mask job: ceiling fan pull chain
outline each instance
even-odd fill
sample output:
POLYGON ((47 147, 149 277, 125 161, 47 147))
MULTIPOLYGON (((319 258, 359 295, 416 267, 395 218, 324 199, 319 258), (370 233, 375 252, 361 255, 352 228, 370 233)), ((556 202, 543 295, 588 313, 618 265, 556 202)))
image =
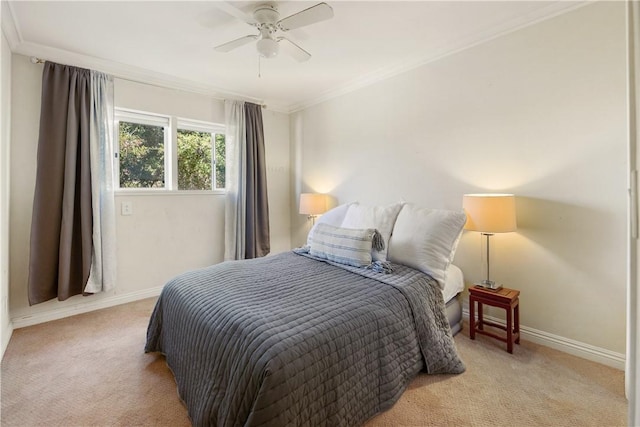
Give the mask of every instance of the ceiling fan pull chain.
POLYGON ((258 55, 258 77, 261 78, 261 55, 258 55))

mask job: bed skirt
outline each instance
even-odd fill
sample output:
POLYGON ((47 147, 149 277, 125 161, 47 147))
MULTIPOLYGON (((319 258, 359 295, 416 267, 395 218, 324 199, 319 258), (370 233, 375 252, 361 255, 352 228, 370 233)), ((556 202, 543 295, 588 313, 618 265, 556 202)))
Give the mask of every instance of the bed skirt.
POLYGON ((451 328, 452 335, 456 336, 455 335, 462 330, 462 308, 459 297, 460 294, 458 294, 448 302, 445 305, 445 313, 451 328))

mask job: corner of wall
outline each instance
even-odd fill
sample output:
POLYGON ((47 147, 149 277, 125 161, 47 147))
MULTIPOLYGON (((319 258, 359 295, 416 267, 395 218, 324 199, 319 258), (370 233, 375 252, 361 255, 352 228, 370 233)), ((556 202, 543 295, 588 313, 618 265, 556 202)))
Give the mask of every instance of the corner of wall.
POLYGON ((9 166, 11 127, 11 49, 3 31, 1 35, 0 53, 1 57, 0 78, 0 326, 0 342, 1 348, 0 359, 8 345, 12 332, 12 326, 9 315, 9 190, 9 166))

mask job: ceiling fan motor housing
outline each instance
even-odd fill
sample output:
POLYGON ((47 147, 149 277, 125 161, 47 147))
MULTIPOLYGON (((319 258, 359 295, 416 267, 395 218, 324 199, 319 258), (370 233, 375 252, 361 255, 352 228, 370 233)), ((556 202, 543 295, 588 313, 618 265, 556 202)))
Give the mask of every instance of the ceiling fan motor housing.
POLYGON ((253 15, 255 20, 259 23, 264 24, 275 24, 279 19, 280 15, 276 6, 272 4, 261 4, 255 8, 253 15))

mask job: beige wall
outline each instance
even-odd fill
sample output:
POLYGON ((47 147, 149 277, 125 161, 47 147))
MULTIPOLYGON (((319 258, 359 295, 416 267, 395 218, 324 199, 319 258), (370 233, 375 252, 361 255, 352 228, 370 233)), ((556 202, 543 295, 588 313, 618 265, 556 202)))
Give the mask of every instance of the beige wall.
POLYGON ((2 36, 0 51, 1 56, 0 83, 0 210, 0 360, 11 336, 11 326, 9 312, 9 191, 9 149, 11 133, 10 129, 11 111, 11 51, 3 32, 2 36))
MULTIPOLYGON (((167 280, 183 271, 223 261, 224 243, 224 194, 146 194, 116 193, 118 271, 116 289, 112 292, 87 297, 75 296, 64 302, 50 301, 29 308, 27 297, 29 239, 39 121, 42 66, 30 64, 28 57, 13 54, 13 93, 20 93, 20 97, 14 97, 13 134, 11 160, 12 193, 11 200, 11 317, 20 321, 35 315, 46 321, 48 313, 82 311, 104 299, 115 302, 156 294, 167 280), (120 216, 120 206, 125 200, 133 204, 133 216, 120 216)), ((289 115, 265 110, 264 117, 272 241, 272 253, 290 249, 289 216, 289 115)), ((224 102, 207 96, 116 79, 115 84, 115 105, 120 107, 224 124, 224 102)))
MULTIPOLYGON (((626 160, 625 9, 623 2, 600 2, 523 29, 415 69, 379 83, 291 115, 295 201, 299 190, 329 192, 343 202, 356 200, 369 204, 381 204, 404 200, 435 208, 460 209, 464 192, 514 192, 517 196, 518 232, 492 237, 492 277, 521 291, 522 324, 539 331, 619 353, 625 350, 626 222, 626 160)), ((468 283, 483 278, 480 233, 465 232, 454 262, 462 268, 468 283)), ((302 244, 307 224, 292 205, 292 244, 302 244)))

